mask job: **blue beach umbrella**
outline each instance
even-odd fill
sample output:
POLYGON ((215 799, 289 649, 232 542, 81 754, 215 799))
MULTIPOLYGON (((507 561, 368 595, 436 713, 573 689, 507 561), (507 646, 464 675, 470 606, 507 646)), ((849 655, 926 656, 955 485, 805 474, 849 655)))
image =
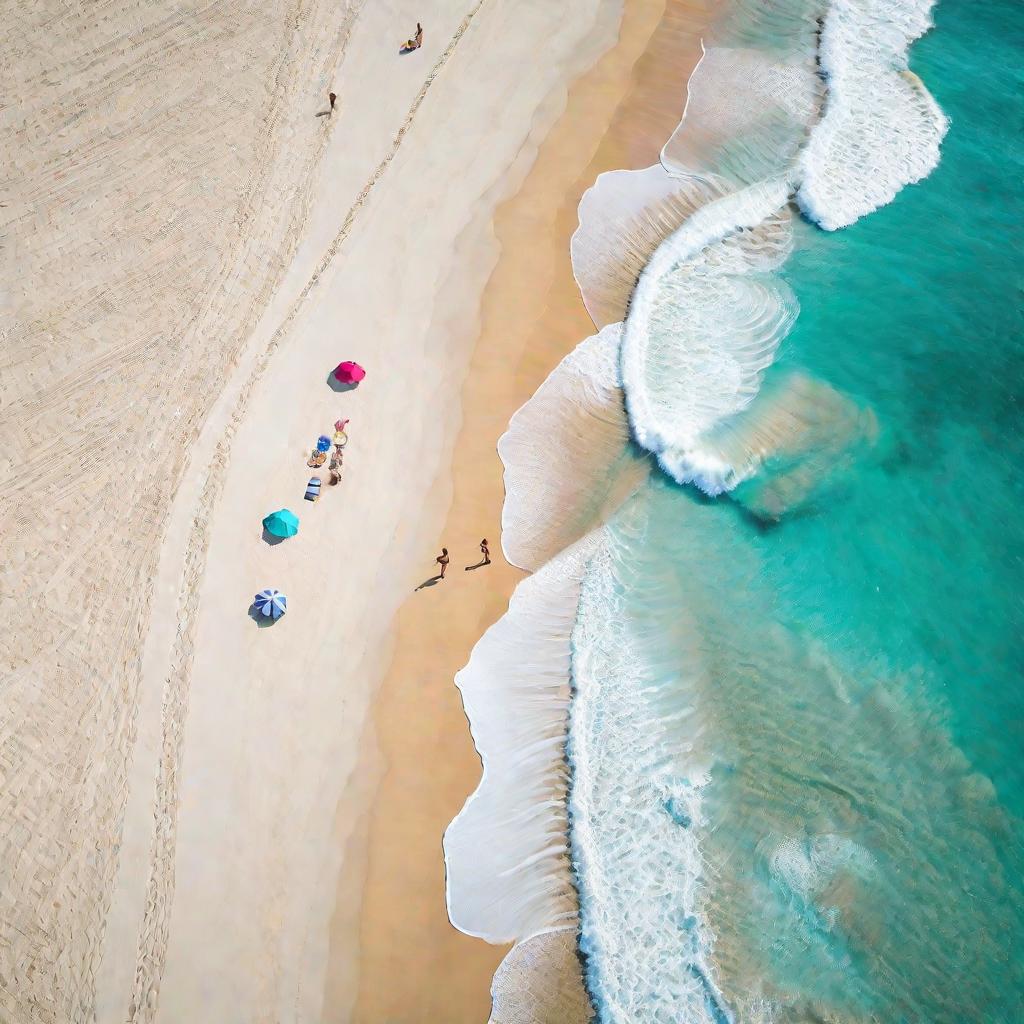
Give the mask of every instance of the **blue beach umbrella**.
POLYGON ((325 435, 320 435, 317 444, 317 450, 321 452, 327 452, 331 446, 331 440, 325 435))
POLYGON ((286 595, 274 588, 268 588, 261 591, 255 596, 254 603, 257 610, 261 615, 276 620, 286 613, 287 603, 286 595))
POLYGON ((298 517, 288 509, 282 509, 270 514, 262 520, 262 524, 266 531, 275 537, 284 538, 293 536, 298 532, 299 522, 298 517))

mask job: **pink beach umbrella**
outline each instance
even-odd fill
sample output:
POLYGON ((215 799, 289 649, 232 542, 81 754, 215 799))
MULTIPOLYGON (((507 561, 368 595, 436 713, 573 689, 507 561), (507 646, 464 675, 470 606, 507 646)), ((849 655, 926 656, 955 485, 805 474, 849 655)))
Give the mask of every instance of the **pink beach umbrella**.
POLYGON ((344 361, 337 366, 334 371, 334 376, 340 383, 357 383, 364 379, 366 372, 359 364, 351 361, 344 361))

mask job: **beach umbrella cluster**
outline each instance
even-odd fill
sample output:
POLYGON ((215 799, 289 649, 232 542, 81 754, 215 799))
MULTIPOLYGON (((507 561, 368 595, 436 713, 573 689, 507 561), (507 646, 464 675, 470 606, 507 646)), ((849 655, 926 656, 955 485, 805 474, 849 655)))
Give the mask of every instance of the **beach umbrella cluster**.
MULTIPOLYGON (((256 594, 253 605, 257 613, 264 618, 275 621, 285 614, 287 609, 287 596, 275 588, 267 588, 256 594)), ((299 527, 299 518, 288 509, 280 509, 264 517, 262 524, 267 533, 276 538, 288 538, 296 535, 299 527)), ((366 377, 366 372, 359 364, 351 361, 343 361, 334 369, 333 376, 339 382, 345 384, 357 384, 366 377)), ((327 453, 333 444, 340 448, 347 442, 347 435, 344 430, 347 420, 340 420, 335 423, 335 433, 333 439, 325 435, 319 435, 316 450, 321 453, 327 453)), ((306 497, 310 498, 310 488, 316 483, 313 500, 319 496, 319 478, 313 477, 308 485, 306 497)))

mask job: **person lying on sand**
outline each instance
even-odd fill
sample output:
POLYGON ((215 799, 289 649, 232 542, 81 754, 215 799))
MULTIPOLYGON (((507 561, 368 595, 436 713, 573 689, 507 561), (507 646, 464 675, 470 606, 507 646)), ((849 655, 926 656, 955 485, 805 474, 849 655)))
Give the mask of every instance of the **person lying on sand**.
POLYGON ((329 468, 330 472, 329 482, 332 486, 337 485, 340 481, 340 477, 343 466, 343 453, 341 447, 336 447, 333 455, 331 456, 329 468))
POLYGON ((417 22, 417 29, 414 37, 405 41, 402 45, 401 49, 406 52, 421 48, 423 41, 423 30, 421 24, 417 22))

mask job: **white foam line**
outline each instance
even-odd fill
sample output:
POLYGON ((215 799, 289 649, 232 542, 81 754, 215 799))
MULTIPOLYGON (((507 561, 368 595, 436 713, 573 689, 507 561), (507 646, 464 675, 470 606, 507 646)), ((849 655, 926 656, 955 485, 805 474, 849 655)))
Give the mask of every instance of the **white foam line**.
MULTIPOLYGON (((791 191, 791 182, 784 178, 753 185, 720 198, 697 210, 688 221, 660 246, 638 280, 624 326, 621 370, 631 428, 638 444, 658 455, 679 443, 658 420, 651 405, 646 377, 650 343, 649 327, 658 293, 666 277, 680 264, 696 257, 703 249, 742 229, 756 227, 787 204, 791 191)), ((707 463, 703 468, 709 473, 723 474, 728 467, 718 466, 706 455, 707 463)), ((694 460, 701 456, 694 450, 694 460)))
POLYGON ((595 545, 592 533, 516 587, 507 613, 484 634, 456 679, 483 768, 481 781, 444 834, 448 917, 459 930, 491 942, 518 941, 556 927, 576 927, 577 901, 569 861, 564 750, 569 699, 570 642, 584 567, 595 545))
MULTIPOLYGON (((578 908, 569 866, 564 744, 570 703, 569 678, 573 624, 577 617, 584 571, 604 532, 597 529, 550 562, 517 589, 506 615, 487 632, 457 679, 483 768, 481 782, 444 835, 449 918, 461 931, 493 941, 509 941, 574 927, 578 908)), ((732 192, 720 196, 723 182, 694 167, 689 178, 713 195, 660 244, 637 278, 621 334, 621 378, 632 436, 678 475, 724 481, 732 471, 711 452, 688 446, 672 423, 659 421, 645 374, 650 369, 651 325, 663 287, 682 264, 697 260, 705 249, 764 225, 797 195, 802 209, 826 229, 843 225, 892 198, 904 184, 921 179, 937 162, 944 121, 933 100, 906 69, 897 67, 931 5, 930 0, 893 0, 888 8, 905 14, 903 46, 871 52, 871 29, 886 18, 863 0, 832 0, 818 57, 830 90, 823 119, 810 126, 809 140, 794 164, 749 185, 731 182, 732 192), (883 117, 880 131, 864 130, 850 118, 863 112, 848 102, 850 44, 865 80, 885 79, 895 124, 922 127, 924 153, 909 154, 883 117), (864 160, 890 158, 883 185, 870 195, 849 196, 842 191, 863 185, 864 175, 841 176, 832 165, 846 144, 872 148, 864 160)), ((785 316, 760 316, 756 304, 746 311, 749 340, 741 338, 732 358, 751 358, 739 411, 788 325, 785 316), (763 346, 755 336, 760 327, 775 333, 763 346)), ((776 269, 788 250, 785 239, 773 237, 769 225, 763 261, 755 239, 752 251, 739 246, 715 254, 717 262, 702 267, 709 277, 776 269)), ((524 481, 550 487, 543 475, 515 472, 520 450, 508 441, 528 417, 529 402, 514 418, 503 440, 507 493, 504 522, 517 502, 537 500, 518 492, 524 481)), ((591 869, 596 863, 588 839, 595 821, 579 821, 572 830, 591 869)), ((577 772, 589 751, 587 737, 577 736, 574 704, 573 738, 577 772)), ((574 788, 574 814, 594 816, 602 811, 574 788)), ((669 164, 668 142, 661 155, 668 171, 682 181, 688 169, 669 164)), ((701 983, 717 999, 711 978, 704 973, 701 983)), ((510 553, 530 548, 524 534, 510 553)), ((646 1019, 624 1010, 618 1020, 646 1019)), ((694 74, 706 63, 708 51, 705 47, 694 74)), ((626 204, 631 212, 644 210, 644 203, 626 204)), ((692 107, 689 94, 681 125, 692 107)), ((569 439, 555 431, 555 443, 569 439)))

